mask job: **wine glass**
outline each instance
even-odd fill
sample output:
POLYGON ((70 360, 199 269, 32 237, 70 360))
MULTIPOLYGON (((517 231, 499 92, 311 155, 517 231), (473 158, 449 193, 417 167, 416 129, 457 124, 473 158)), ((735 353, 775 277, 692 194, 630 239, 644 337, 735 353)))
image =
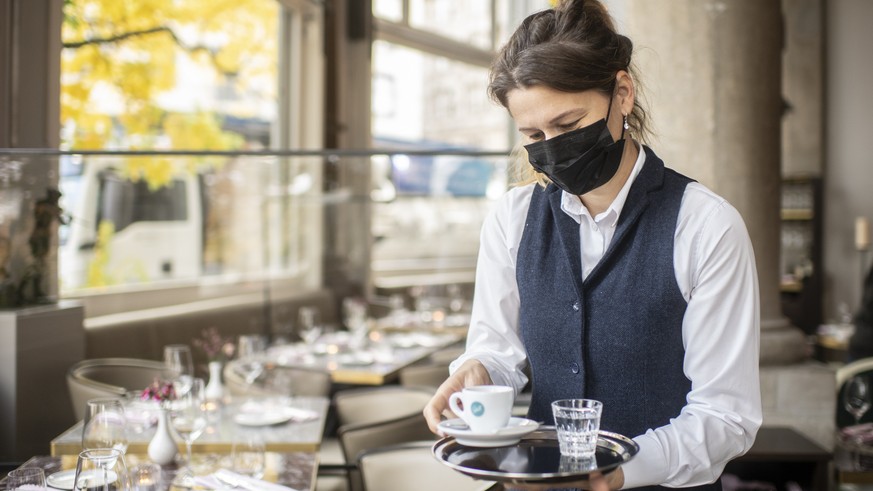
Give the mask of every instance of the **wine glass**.
POLYGON ((191 381, 194 377, 194 373, 191 349, 188 345, 180 344, 172 344, 164 347, 164 362, 168 369, 173 372, 174 384, 177 396, 181 396, 187 392, 191 385, 191 381))
POLYGON ((125 415, 123 401, 115 398, 97 398, 88 400, 84 420, 82 435, 82 450, 88 450, 100 448, 115 448, 124 454, 128 445, 127 427, 125 415))
POLYGON ((870 387, 866 376, 860 375, 856 375, 847 382, 845 390, 843 394, 843 401, 845 409, 855 418, 855 425, 859 425, 861 417, 871 408, 871 398, 870 387))
POLYGON ((352 335, 353 343, 358 347, 363 347, 366 343, 366 338, 368 330, 367 317, 367 303, 361 298, 348 297, 342 300, 342 308, 345 326, 352 335))
POLYGON ((10 491, 15 490, 19 490, 24 491, 29 489, 33 490, 40 489, 45 489, 46 485, 46 479, 43 469, 36 467, 27 467, 13 470, 8 473, 6 481, 6 490, 10 491))
POLYGON ((120 450, 112 448, 99 448, 82 451, 78 457, 73 489, 77 491, 99 489, 106 491, 130 491, 130 484, 129 477, 126 467, 123 454, 120 450))
POLYGON ((318 320, 318 310, 314 307, 300 307, 298 315, 299 320, 298 323, 299 332, 301 337, 307 346, 311 346, 320 336, 322 332, 322 328, 318 320))
POLYGON ((183 395, 179 396, 172 404, 170 410, 170 416, 173 428, 179 436, 185 443, 187 459, 186 466, 186 472, 180 474, 178 485, 190 487, 193 482, 192 453, 192 443, 199 438, 207 426, 207 413, 205 409, 205 392, 203 379, 193 378, 189 390, 183 395))

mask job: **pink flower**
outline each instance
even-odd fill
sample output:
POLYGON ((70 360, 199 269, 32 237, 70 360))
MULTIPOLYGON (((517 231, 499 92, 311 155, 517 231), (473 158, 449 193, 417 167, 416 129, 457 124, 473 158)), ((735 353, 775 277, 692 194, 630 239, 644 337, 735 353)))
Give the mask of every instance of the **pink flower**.
POLYGON ((141 400, 152 401, 166 401, 175 400, 177 396, 173 383, 166 381, 162 381, 156 378, 153 383, 144 389, 140 395, 141 400))
POLYGON ((235 348, 231 338, 223 338, 216 327, 210 327, 203 330, 200 338, 196 338, 191 342, 194 346, 202 350, 206 355, 209 361, 221 361, 232 358, 235 348))

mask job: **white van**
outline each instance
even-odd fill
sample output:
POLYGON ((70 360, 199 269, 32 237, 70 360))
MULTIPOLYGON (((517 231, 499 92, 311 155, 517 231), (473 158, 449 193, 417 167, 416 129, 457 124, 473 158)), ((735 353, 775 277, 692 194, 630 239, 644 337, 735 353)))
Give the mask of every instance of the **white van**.
POLYGON ((176 173, 168 185, 152 190, 144 180, 131 180, 121 172, 122 160, 104 157, 83 162, 71 157, 61 164, 61 205, 73 220, 61 232, 59 266, 62 289, 71 290, 87 287, 148 282, 164 279, 195 278, 201 274, 203 250, 203 205, 199 175, 184 171, 176 173), (115 229, 108 243, 101 245, 104 263, 98 266, 98 274, 89 279, 89 269, 98 247, 98 233, 101 222, 111 222, 115 229))

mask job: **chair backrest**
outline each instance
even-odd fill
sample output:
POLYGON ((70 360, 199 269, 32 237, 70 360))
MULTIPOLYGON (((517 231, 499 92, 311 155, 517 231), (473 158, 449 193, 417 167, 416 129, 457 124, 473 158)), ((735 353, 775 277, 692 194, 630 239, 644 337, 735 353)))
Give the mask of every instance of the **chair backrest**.
POLYGON ((289 367, 266 363, 262 363, 258 366, 252 366, 252 361, 242 360, 233 360, 226 365, 223 372, 225 387, 230 391, 231 395, 244 396, 296 396, 329 397, 331 388, 331 378, 330 373, 324 370, 311 369, 300 367, 289 367), (252 375, 252 382, 245 380, 248 375, 252 375))
POLYGON ((127 391, 144 389, 152 383, 156 377, 166 376, 167 372, 166 366, 161 362, 150 360, 130 358, 99 358, 80 361, 71 366, 67 373, 67 382, 71 403, 77 419, 83 419, 87 400, 98 397, 123 397, 127 391))
POLYGON ((432 363, 434 364, 414 365, 406 367, 400 370, 399 374, 400 384, 404 386, 431 387, 435 389, 441 385, 449 376, 449 363, 432 363))
MULTIPOLYGON (((389 420, 371 423, 355 424, 340 426, 337 432, 337 436, 346 462, 352 463, 357 462, 357 457, 364 451, 397 444, 423 440, 435 440, 436 436, 431 433, 420 410, 416 413, 389 420)), ((354 468, 348 470, 349 487, 350 491, 362 491, 363 485, 359 470, 354 468)))
POLYGON ((437 461, 432 454, 433 441, 419 441, 364 451, 358 458, 358 468, 360 469, 364 491, 405 491, 413 489, 420 491, 441 491, 445 490, 462 491, 484 491, 490 489, 495 483, 488 481, 478 480, 460 473, 437 461))
POLYGON ((333 398, 340 426, 370 423, 389 420, 413 414, 420 414, 433 395, 432 387, 379 386, 381 387, 348 389, 337 392, 333 398))
MULTIPOLYGON (((844 399, 847 382, 857 376, 866 377, 869 388, 873 391, 873 361, 873 357, 858 360, 838 368, 835 375, 837 392, 835 418, 836 416, 836 427, 841 428, 855 424, 854 416, 849 413, 844 404, 844 399)), ((860 418, 860 422, 864 423, 873 421, 873 407, 860 418)))

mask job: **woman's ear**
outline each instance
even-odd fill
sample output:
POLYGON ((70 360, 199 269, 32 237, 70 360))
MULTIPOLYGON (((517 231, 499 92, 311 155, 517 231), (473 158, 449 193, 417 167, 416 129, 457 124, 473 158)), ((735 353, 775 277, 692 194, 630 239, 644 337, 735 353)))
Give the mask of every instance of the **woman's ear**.
POLYGON ((628 72, 624 70, 619 70, 616 75, 616 88, 615 97, 619 104, 619 108, 622 114, 626 115, 630 114, 634 107, 635 89, 633 80, 628 72))

